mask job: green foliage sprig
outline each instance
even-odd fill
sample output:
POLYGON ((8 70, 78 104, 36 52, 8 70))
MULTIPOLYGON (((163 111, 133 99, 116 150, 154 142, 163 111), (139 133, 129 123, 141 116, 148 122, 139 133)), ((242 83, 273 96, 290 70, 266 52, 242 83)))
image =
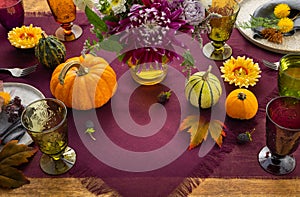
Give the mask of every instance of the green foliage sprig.
POLYGON ((245 22, 241 22, 237 25, 240 27, 244 29, 251 28, 251 29, 256 28, 262 27, 265 28, 271 28, 278 29, 278 25, 277 25, 280 19, 273 17, 268 18, 262 17, 254 17, 253 15, 249 15, 251 16, 251 19, 249 21, 245 22))
POLYGON ((184 60, 182 60, 184 61, 180 64, 183 68, 182 72, 187 72, 187 77, 186 77, 188 80, 191 75, 192 69, 197 67, 195 67, 195 62, 193 57, 189 50, 186 50, 183 55, 184 60))

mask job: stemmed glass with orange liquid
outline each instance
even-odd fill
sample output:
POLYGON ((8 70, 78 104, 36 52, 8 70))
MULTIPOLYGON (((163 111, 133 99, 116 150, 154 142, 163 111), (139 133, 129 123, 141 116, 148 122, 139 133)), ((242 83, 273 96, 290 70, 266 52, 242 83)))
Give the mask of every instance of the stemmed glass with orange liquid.
POLYGON ((76 18, 76 7, 72 0, 47 0, 47 2, 49 6, 54 17, 55 21, 61 24, 61 27, 56 30, 55 34, 58 39, 62 41, 71 41, 76 39, 80 37, 82 33, 82 29, 80 26, 73 24, 73 22, 76 18))

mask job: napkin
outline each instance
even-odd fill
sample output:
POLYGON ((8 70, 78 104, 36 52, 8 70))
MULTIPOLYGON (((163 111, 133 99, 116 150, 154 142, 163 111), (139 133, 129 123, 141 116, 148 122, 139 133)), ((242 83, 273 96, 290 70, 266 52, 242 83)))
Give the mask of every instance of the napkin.
MULTIPOLYGON (((256 17, 270 17, 273 13, 275 6, 279 4, 288 4, 292 11, 290 15, 291 15, 291 17, 299 12, 300 12, 300 1, 298 0, 272 0, 260 6, 254 11, 253 16, 256 17)), ((293 30, 289 32, 284 34, 285 36, 289 36, 293 35, 296 31, 300 29, 300 17, 297 17, 294 21, 294 26, 293 30)), ((253 37, 256 38, 262 38, 262 36, 260 33, 263 28, 254 28, 253 31, 255 32, 253 37)))
POLYGON ((6 112, 1 112, 0 115, 0 152, 2 149, 4 144, 11 140, 19 140, 18 144, 24 144, 28 145, 32 143, 33 141, 30 136, 26 131, 21 124, 19 119, 13 123, 8 122, 8 116, 4 113, 6 112))

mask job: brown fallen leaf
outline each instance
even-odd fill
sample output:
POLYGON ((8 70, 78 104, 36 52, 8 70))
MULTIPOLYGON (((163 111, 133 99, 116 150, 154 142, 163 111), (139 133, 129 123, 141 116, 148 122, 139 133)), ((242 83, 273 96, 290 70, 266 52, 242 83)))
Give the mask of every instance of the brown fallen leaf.
POLYGON ((191 134, 189 150, 193 149, 205 140, 206 140, 208 135, 210 135, 218 145, 220 148, 222 145, 223 137, 227 136, 224 130, 225 126, 222 122, 218 120, 206 121, 204 117, 193 115, 191 115, 184 119, 180 125, 180 131, 187 130, 191 134))
POLYGON ((29 180, 24 176, 22 172, 15 168, 10 166, 0 165, 0 186, 4 188, 17 188, 25 184, 29 184, 29 180))
POLYGON ((0 153, 0 187, 9 188, 16 188, 29 183, 29 181, 23 174, 23 173, 16 168, 15 167, 28 162, 28 158, 32 157, 37 151, 37 149, 36 148, 28 147, 27 145, 21 144, 17 144, 18 140, 12 140, 5 145, 0 153))

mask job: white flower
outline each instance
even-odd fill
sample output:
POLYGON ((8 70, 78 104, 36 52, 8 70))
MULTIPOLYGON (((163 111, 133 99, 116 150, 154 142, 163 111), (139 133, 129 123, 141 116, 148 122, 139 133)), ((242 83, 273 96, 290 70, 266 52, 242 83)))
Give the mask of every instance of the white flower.
POLYGON ((184 8, 184 12, 185 18, 190 25, 198 25, 204 20, 205 16, 205 9, 201 2, 197 0, 185 0, 183 3, 184 8))
POLYGON ((126 11, 126 5, 125 7, 126 1, 127 0, 108 0, 108 1, 111 5, 113 11, 115 15, 122 13, 126 11))
POLYGON ((81 10, 85 10, 86 5, 87 6, 91 9, 93 8, 97 0, 73 0, 73 1, 77 8, 79 8, 81 10))

